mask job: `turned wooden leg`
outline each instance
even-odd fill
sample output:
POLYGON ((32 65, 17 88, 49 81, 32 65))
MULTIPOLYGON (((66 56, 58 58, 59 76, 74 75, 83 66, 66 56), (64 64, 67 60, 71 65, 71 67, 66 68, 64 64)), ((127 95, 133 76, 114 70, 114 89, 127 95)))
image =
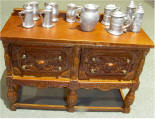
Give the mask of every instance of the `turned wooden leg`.
POLYGON ((18 88, 18 87, 15 83, 14 85, 12 81, 11 80, 13 79, 7 79, 7 87, 8 85, 7 96, 8 100, 10 103, 10 110, 15 111, 16 111, 16 107, 15 107, 14 103, 16 103, 18 96, 17 92, 18 88))
POLYGON ((68 110, 70 112, 74 112, 74 105, 76 104, 77 98, 77 94, 76 90, 74 90, 70 89, 68 95, 67 96, 68 110))
POLYGON ((124 103, 124 113, 129 113, 130 111, 130 105, 132 105, 134 101, 135 95, 135 89, 133 88, 131 88, 125 98, 124 103))

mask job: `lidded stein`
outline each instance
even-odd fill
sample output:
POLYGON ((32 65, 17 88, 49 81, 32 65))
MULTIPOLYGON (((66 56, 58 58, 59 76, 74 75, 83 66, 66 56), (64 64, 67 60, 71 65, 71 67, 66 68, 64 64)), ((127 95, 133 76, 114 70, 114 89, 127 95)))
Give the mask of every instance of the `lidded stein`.
POLYGON ((54 2, 46 3, 45 1, 44 5, 45 7, 49 5, 50 6, 52 6, 52 20, 53 22, 57 22, 58 20, 59 11, 58 10, 58 4, 54 2))
POLYGON ((110 25, 108 29, 107 27, 107 31, 112 34, 115 35, 120 35, 124 33, 122 32, 126 32, 127 29, 126 28, 130 26, 130 23, 129 23, 125 25, 124 25, 126 20, 125 17, 126 15, 118 9, 114 11, 111 15, 110 25))
POLYGON ((80 20, 78 20, 80 21, 76 20, 79 24, 80 22, 80 27, 82 31, 87 31, 85 32, 93 31, 96 26, 97 23, 99 19, 99 10, 98 12, 99 6, 95 4, 87 4, 82 8, 81 9, 80 20))
POLYGON ((29 5, 27 5, 24 10, 18 13, 22 22, 22 26, 26 28, 30 28, 34 26, 33 15, 33 10, 31 6, 29 5), (22 15, 22 14, 24 14, 24 21, 22 15))
POLYGON ((105 25, 110 25, 110 21, 111 15, 112 12, 117 9, 116 5, 114 4, 110 4, 106 5, 104 9, 103 20, 100 22, 105 25))
POLYGON ((132 0, 131 0, 128 6, 127 5, 126 13, 131 20, 133 15, 134 15, 136 8, 135 2, 132 0))
POLYGON ((71 23, 76 21, 76 18, 77 10, 81 9, 81 6, 77 6, 77 5, 73 3, 69 3, 67 6, 66 19, 66 21, 71 23))
POLYGON ((130 28, 132 32, 139 32, 140 31, 143 18, 144 14, 144 10, 142 6, 140 5, 139 4, 134 15, 132 19, 132 23, 130 28))
POLYGON ((42 11, 44 12, 40 12, 41 19, 42 21, 42 26, 48 28, 53 27, 51 26, 55 26, 54 25, 52 21, 52 7, 48 5, 49 6, 46 6, 44 10, 42 11), (44 13, 44 17, 43 15, 44 13))
POLYGON ((33 20, 38 20, 39 18, 39 11, 40 13, 39 8, 39 3, 36 1, 32 1, 34 2, 31 2, 24 4, 23 8, 25 9, 25 7, 30 5, 32 7, 33 11, 33 20))

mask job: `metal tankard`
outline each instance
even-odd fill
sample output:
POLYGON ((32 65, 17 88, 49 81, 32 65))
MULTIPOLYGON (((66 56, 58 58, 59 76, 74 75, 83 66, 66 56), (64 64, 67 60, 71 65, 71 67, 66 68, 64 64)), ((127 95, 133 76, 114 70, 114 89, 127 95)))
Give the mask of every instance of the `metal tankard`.
POLYGON ((132 19, 133 14, 134 15, 136 8, 136 6, 133 0, 131 0, 129 4, 126 9, 126 13, 128 17, 129 15, 130 19, 132 19))
POLYGON ((114 4, 110 4, 106 5, 104 9, 103 20, 100 22, 105 25, 110 25, 110 21, 111 15, 112 12, 117 9, 116 5, 114 4))
POLYGON ((77 6, 76 4, 71 3, 67 5, 66 19, 66 21, 71 23, 76 21, 77 10, 83 8, 81 6, 77 6))
POLYGON ((134 15, 132 18, 132 23, 130 27, 130 30, 133 32, 140 32, 142 22, 144 14, 144 10, 142 6, 140 5, 139 4, 134 15))
POLYGON ((26 6, 24 10, 18 13, 22 22, 22 26, 26 28, 30 28, 34 26, 33 15, 33 8, 32 7, 28 5, 29 6, 26 6), (22 14, 24 14, 24 21, 22 15, 22 14))
POLYGON ((46 6, 46 8, 42 11, 44 12, 40 12, 40 14, 42 22, 42 26, 46 28, 49 28, 55 25, 53 24, 52 19, 52 6, 48 6, 50 5, 46 6), (43 15, 44 13, 44 17, 43 15))
POLYGON ((80 23, 80 27, 82 31, 84 31, 88 32, 93 31, 96 26, 96 25, 99 20, 99 10, 98 12, 99 6, 95 4, 87 4, 82 8, 81 9, 80 20, 78 21, 77 19, 76 22, 80 23))
POLYGON ((58 10, 58 4, 57 4, 54 2, 46 3, 45 1, 44 5, 45 7, 49 5, 50 6, 52 6, 52 20, 53 22, 57 22, 58 20, 59 11, 58 10))
POLYGON ((120 35, 124 33, 122 32, 127 32, 127 28, 130 26, 131 22, 127 22, 129 23, 125 25, 125 21, 127 20, 126 15, 118 9, 114 11, 111 15, 110 25, 111 26, 107 27, 107 31, 112 34, 115 35, 120 35))
POLYGON ((38 20, 39 18, 39 11, 40 13, 39 8, 39 3, 35 1, 34 1, 32 2, 31 2, 24 4, 23 8, 25 9, 25 7, 30 6, 32 7, 33 11, 33 20, 38 20))

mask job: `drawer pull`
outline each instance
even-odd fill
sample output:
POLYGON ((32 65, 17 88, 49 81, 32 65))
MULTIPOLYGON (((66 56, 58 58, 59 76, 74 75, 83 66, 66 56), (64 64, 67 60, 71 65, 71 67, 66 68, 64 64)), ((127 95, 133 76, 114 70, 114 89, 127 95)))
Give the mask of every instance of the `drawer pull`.
POLYGON ((26 69, 26 65, 22 65, 22 69, 26 69))
POLYGON ((90 69, 91 73, 95 73, 95 69, 90 69))
POLYGON ((127 59, 127 63, 129 64, 130 63, 130 59, 127 59))
POLYGON ((128 72, 126 70, 122 70, 122 73, 125 74, 128 72))
POLYGON ((26 55, 24 53, 22 56, 22 59, 25 59, 26 57, 26 55))
POLYGON ((96 58, 92 58, 92 61, 95 62, 96 60, 96 58))
POLYGON ((58 70, 61 71, 62 69, 61 65, 60 67, 59 65, 58 70))
POLYGON ((58 58, 60 62, 62 59, 62 57, 60 56, 58 58))

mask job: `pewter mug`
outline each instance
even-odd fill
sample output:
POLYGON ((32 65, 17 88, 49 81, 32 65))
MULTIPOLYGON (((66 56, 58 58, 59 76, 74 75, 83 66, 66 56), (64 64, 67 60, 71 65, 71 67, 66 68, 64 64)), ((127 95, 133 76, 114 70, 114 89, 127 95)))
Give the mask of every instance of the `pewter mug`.
POLYGON ((97 23, 99 19, 99 10, 98 12, 99 6, 95 4, 87 4, 82 8, 81 9, 80 20, 78 21, 77 19, 76 22, 80 23, 80 27, 82 31, 87 31, 85 32, 93 31, 96 26, 97 23))
POLYGON ((35 1, 31 2, 24 4, 23 8, 25 9, 25 7, 30 5, 32 7, 33 11, 33 20, 38 20, 39 18, 39 3, 35 1))
POLYGON ((105 25, 110 25, 110 21, 111 15, 112 12, 117 9, 116 5, 114 4, 110 4, 106 5, 104 9, 103 20, 100 22, 105 25))
POLYGON ((59 11, 58 10, 58 4, 57 4, 54 2, 46 3, 45 1, 44 6, 46 7, 48 5, 52 6, 52 20, 53 22, 57 22, 58 20, 59 11))
POLYGON ((49 28, 55 25, 53 24, 52 19, 52 7, 50 6, 46 6, 46 8, 42 11, 44 12, 40 12, 40 14, 42 22, 42 26, 46 28, 49 28), (44 13, 44 18, 43 16, 44 13))
POLYGON ((66 19, 66 21, 71 23, 76 21, 77 10, 83 8, 81 6, 77 6, 76 4, 71 3, 67 5, 66 19))
POLYGON ((115 35, 120 35, 124 33, 122 32, 127 32, 127 28, 130 26, 131 22, 127 22, 129 23, 125 25, 125 22, 127 19, 124 13, 117 9, 117 10, 114 11, 111 15, 110 25, 111 26, 107 27, 107 31, 112 34, 115 35))
POLYGON ((22 26, 26 28, 30 28, 34 26, 33 15, 33 10, 31 6, 26 6, 24 10, 18 13, 22 22, 22 26), (24 14, 24 18, 23 20, 22 14, 24 14))
POLYGON ((137 32, 135 33, 140 32, 142 22, 144 14, 144 10, 142 6, 140 4, 137 8, 137 9, 133 17, 132 18, 132 23, 130 27, 130 28, 132 32, 137 32))

